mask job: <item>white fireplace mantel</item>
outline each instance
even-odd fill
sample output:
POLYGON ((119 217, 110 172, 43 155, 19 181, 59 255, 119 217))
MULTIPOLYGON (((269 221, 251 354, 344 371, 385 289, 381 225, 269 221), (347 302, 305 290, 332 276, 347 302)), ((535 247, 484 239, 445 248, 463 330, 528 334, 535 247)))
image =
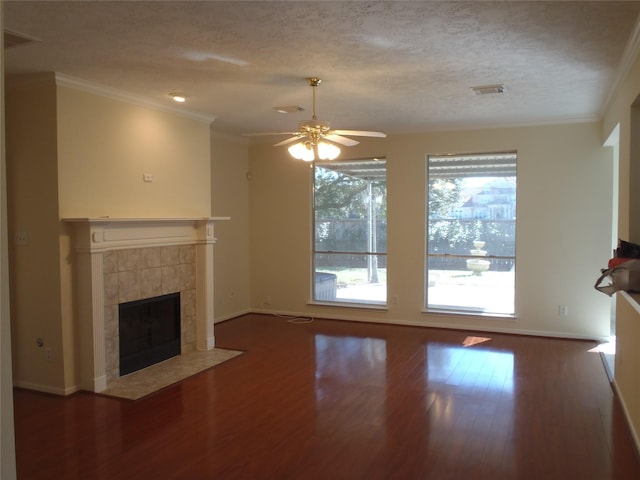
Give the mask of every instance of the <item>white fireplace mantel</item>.
POLYGON ((214 348, 213 246, 216 241, 214 234, 214 223, 229 220, 231 217, 149 218, 102 218, 63 218, 62 221, 71 226, 71 238, 74 251, 74 272, 77 303, 76 307, 79 329, 81 365, 80 374, 81 388, 99 393, 107 388, 105 330, 104 254, 109 251, 178 245, 194 245, 196 250, 196 347, 201 350, 214 348))
POLYGON ((131 248, 170 245, 209 243, 215 243, 214 226, 216 222, 227 220, 231 217, 198 217, 176 218, 121 218, 99 217, 97 218, 62 218, 63 221, 74 225, 74 247, 76 251, 87 252, 92 252, 131 248))

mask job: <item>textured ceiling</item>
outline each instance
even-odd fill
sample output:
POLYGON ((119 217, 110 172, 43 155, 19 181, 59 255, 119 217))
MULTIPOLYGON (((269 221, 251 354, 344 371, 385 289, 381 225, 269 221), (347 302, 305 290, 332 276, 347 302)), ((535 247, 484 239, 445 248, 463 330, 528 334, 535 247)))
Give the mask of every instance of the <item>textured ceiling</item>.
POLYGON ((311 91, 303 78, 317 75, 324 80, 317 92, 318 118, 331 121, 334 128, 380 130, 390 133, 489 126, 575 121, 598 117, 614 83, 630 39, 634 37, 640 1, 563 2, 418 1, 286 2, 260 1, 159 1, 137 2, 88 1, 60 2, 4 1, 5 29, 41 40, 5 50, 5 69, 8 74, 54 71, 171 106, 167 93, 181 90, 189 96, 185 109, 216 117, 214 129, 230 133, 295 130, 298 122, 311 117, 311 91), (502 83, 506 86, 505 94, 478 96, 471 91, 472 86, 502 83), (282 115, 271 107, 301 104, 306 111, 282 115))

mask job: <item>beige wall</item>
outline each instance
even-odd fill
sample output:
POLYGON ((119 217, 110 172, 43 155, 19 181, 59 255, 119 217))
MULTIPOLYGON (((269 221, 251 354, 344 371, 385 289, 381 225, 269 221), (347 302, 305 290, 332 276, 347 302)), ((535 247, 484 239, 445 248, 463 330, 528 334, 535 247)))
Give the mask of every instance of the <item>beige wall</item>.
POLYGON ((13 365, 14 381, 19 385, 61 393, 59 389, 65 384, 62 350, 61 294, 58 241, 59 234, 58 207, 56 116, 56 102, 55 87, 51 76, 46 80, 40 79, 8 88, 6 96, 9 229, 10 239, 17 232, 26 232, 28 236, 27 246, 10 245, 13 365), (46 348, 51 348, 52 361, 47 361, 46 348), (36 344, 38 337, 45 342, 42 348, 36 344))
POLYGON ((212 188, 211 207, 213 216, 222 217, 231 217, 230 221, 217 222, 215 226, 216 243, 214 257, 214 283, 215 299, 214 309, 216 321, 228 319, 250 310, 250 262, 249 249, 250 229, 249 196, 250 181, 247 174, 249 173, 248 146, 246 140, 215 133, 212 136, 212 188))
POLYGON ((365 140, 357 147, 343 150, 343 158, 361 158, 365 156, 386 156, 388 173, 388 296, 397 295, 398 301, 386 311, 308 305, 310 285, 311 181, 309 165, 290 158, 285 148, 274 148, 266 143, 250 147, 250 161, 252 174, 251 199, 252 307, 266 311, 413 324, 590 338, 606 337, 609 332, 609 300, 593 288, 595 277, 610 255, 612 187, 612 166, 610 150, 601 146, 599 123, 399 135, 393 135, 385 140, 365 140), (427 153, 505 151, 518 150, 518 222, 516 282, 517 286, 516 319, 422 314, 424 302, 425 160, 427 153), (568 305, 569 317, 558 317, 559 304, 568 305), (264 296, 272 296, 272 306, 263 305, 264 296))
MULTIPOLYGON (((9 269, 8 248, 7 197, 7 186, 5 152, 5 119, 4 108, 0 113, 0 478, 7 480, 13 480, 17 477, 16 470, 14 427, 12 384, 12 369, 11 346, 9 269)), ((3 100, 4 106, 4 86, 3 39, 0 37, 0 96, 3 100)), ((3 5, 0 3, 0 26, 3 26, 3 5)))
MULTIPOLYGON (((640 59, 636 61, 618 87, 605 113, 603 125, 602 139, 606 139, 615 128, 619 126, 619 201, 618 234, 620 238, 640 243, 640 195, 637 186, 640 169, 640 147, 637 136, 640 129, 640 117, 637 106, 632 108, 640 94, 640 59)), ((616 294, 616 334, 615 385, 632 428, 636 444, 640 450, 640 382, 638 374, 640 367, 640 349, 637 345, 640 341, 640 314, 638 310, 638 297, 634 300, 625 294, 616 294)))
POLYGON ((59 394, 67 394, 77 389, 76 323, 78 319, 74 317, 72 252, 67 226, 59 220, 66 217, 205 217, 211 214, 211 164, 210 125, 205 122, 54 84, 56 78, 52 75, 20 78, 10 89, 7 98, 8 132, 10 139, 8 147, 10 237, 16 231, 28 231, 29 245, 11 248, 14 384, 59 394), (52 351, 52 360, 47 360, 44 348, 37 347, 35 338, 41 338, 52 351), (143 173, 153 173, 153 183, 143 182, 143 173))
POLYGON ((616 332, 617 338, 615 368, 615 384, 622 401, 628 419, 632 427, 632 432, 637 446, 640 447, 640 383, 638 373, 638 369, 640 365, 640 355, 637 342, 640 341, 640 311, 638 307, 639 297, 630 301, 630 297, 625 294, 617 294, 617 315, 616 332))
POLYGON ((211 209, 209 124, 203 122, 64 87, 58 87, 58 131, 59 209, 61 217, 109 216, 114 217, 165 217, 210 216, 211 209), (150 184, 143 181, 143 173, 153 173, 153 180, 150 184))

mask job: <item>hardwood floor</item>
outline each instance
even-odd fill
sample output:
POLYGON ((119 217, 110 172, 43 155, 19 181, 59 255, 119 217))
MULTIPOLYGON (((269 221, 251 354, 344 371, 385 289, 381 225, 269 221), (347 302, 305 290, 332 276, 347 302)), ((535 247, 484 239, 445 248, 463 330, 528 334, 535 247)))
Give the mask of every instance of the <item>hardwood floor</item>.
POLYGON ((640 463, 622 413, 609 384, 599 354, 588 351, 595 345, 588 342, 332 321, 295 324, 278 317, 249 315, 216 325, 216 347, 243 350, 247 353, 138 401, 119 400, 83 392, 64 399, 22 390, 15 390, 15 419, 18 474, 20 479, 471 479, 564 479, 640 479, 640 463))

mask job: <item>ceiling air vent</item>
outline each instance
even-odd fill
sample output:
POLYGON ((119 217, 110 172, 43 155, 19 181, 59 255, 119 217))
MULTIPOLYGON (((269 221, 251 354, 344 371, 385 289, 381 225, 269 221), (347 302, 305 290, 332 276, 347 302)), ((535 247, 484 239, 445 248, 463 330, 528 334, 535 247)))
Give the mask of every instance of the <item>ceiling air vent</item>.
POLYGON ((4 30, 4 48, 6 49, 14 47, 26 45, 35 42, 39 42, 40 40, 30 36, 7 30, 4 30))
POLYGON ((501 94, 505 92, 505 88, 504 84, 498 84, 494 85, 477 86, 471 87, 472 91, 477 95, 501 94))

